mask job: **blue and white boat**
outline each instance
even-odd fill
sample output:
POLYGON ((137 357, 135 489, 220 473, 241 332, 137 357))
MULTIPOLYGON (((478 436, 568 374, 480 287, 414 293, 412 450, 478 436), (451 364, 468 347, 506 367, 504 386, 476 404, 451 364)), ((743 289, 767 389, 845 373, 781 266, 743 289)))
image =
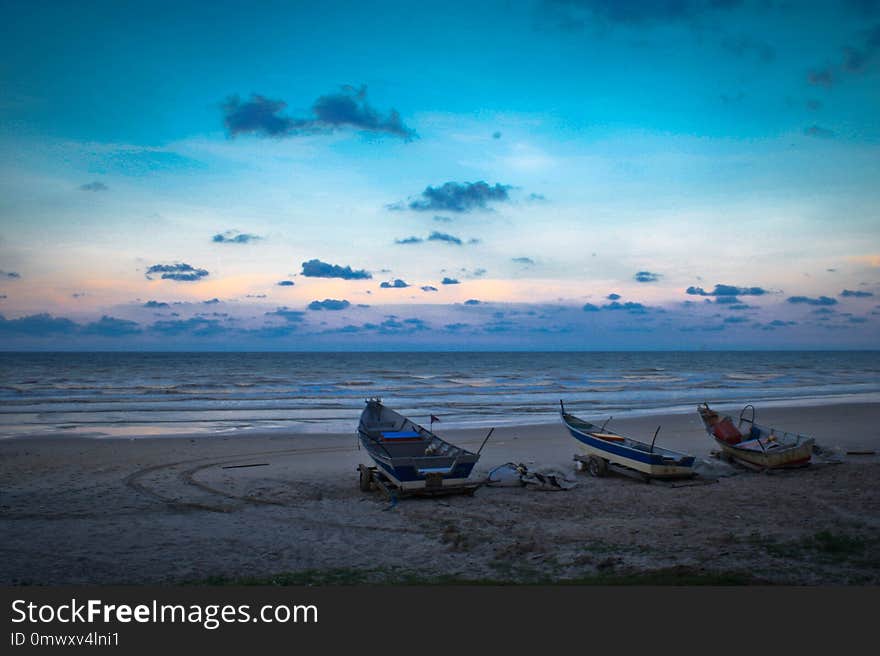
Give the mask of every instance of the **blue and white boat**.
POLYGON ((653 441, 649 444, 618 434, 601 426, 585 421, 565 412, 564 407, 560 401, 562 420, 569 432, 581 445, 587 456, 586 461, 589 472, 595 476, 603 476, 611 465, 615 465, 639 472, 645 479, 658 478, 683 478, 693 476, 695 460, 694 456, 655 446, 653 441))
MULTIPOLYGON (((357 431, 361 443, 377 465, 379 472, 388 478, 400 491, 427 491, 466 485, 472 470, 479 458, 479 453, 474 453, 445 441, 432 432, 385 406, 377 399, 369 399, 362 413, 357 431)), ((370 489, 370 475, 361 467, 361 488, 370 489)))

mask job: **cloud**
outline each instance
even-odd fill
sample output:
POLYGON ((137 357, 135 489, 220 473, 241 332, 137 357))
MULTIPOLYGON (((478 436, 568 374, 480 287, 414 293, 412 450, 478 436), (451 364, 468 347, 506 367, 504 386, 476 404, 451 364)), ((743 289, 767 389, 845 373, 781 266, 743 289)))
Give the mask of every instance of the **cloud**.
POLYGON ((146 278, 152 280, 151 275, 161 273, 161 278, 170 280, 187 282, 200 280, 200 279, 209 275, 208 270, 196 268, 186 263, 176 263, 171 265, 156 264, 148 268, 145 274, 146 278))
POLYGON ((443 285, 453 285, 460 284, 460 281, 457 279, 448 277, 444 277, 441 281, 442 286, 443 285))
POLYGON ((535 264, 534 260, 528 257, 515 257, 510 260, 515 263, 520 264, 527 266, 530 266, 535 264))
POLYGON ((37 337, 74 333, 78 328, 77 324, 69 319, 61 317, 54 317, 47 313, 40 313, 11 320, 7 320, 0 314, 0 335, 21 335, 37 337))
POLYGON ((71 294, 71 297, 77 299, 82 298, 87 296, 87 292, 76 292, 71 294))
POLYGON ((741 57, 753 54, 759 58, 762 62, 767 63, 774 60, 776 55, 775 49, 771 45, 766 42, 747 35, 742 35, 736 36, 728 35, 723 38, 721 42, 721 46, 730 53, 741 57))
POLYGON ((832 71, 826 68, 827 69, 813 70, 808 73, 807 79, 810 85, 821 86, 829 88, 834 84, 834 77, 832 71))
POLYGON ((214 298, 203 301, 202 300, 202 304, 209 304, 207 305, 218 304, 222 302, 218 299, 220 298, 214 298))
POLYGON ((7 272, 0 269, 0 278, 13 279, 20 279, 21 275, 16 272, 7 272))
POLYGON ((109 190, 109 187, 103 183, 99 181, 94 181, 89 183, 83 184, 77 188, 82 191, 97 192, 105 191, 109 190))
POLYGON ((294 281, 288 280, 281 280, 276 283, 276 286, 288 287, 293 286, 295 285, 294 281))
POLYGON ((813 125, 803 129, 803 135, 817 138, 828 139, 834 138, 837 134, 833 131, 816 125, 813 125))
POLYGON ((438 290, 437 288, 429 285, 428 285, 420 287, 422 288, 420 289, 425 292, 437 292, 438 290))
POLYGON ((499 131, 497 131, 492 134, 492 138, 495 139, 500 139, 502 135, 503 134, 499 131))
POLYGON ((137 322, 104 315, 100 320, 87 324, 82 330, 83 333, 89 335, 97 335, 110 337, 137 334, 142 332, 141 328, 137 322))
POLYGON ((169 304, 166 302, 161 302, 154 300, 149 300, 143 304, 143 307, 148 308, 156 309, 161 308, 168 308, 169 304))
POLYGON ((215 234, 212 238, 212 242, 218 243, 237 244, 244 244, 256 241, 263 239, 260 236, 247 233, 243 233, 233 230, 227 230, 227 232, 215 234))
POLYGON ((450 217, 449 217, 437 215, 433 217, 433 221, 443 223, 450 223, 454 220, 450 217))
POLYGON ((302 263, 302 275, 308 277, 331 278, 338 278, 350 280, 359 279, 372 279, 372 275, 368 272, 364 270, 354 270, 349 266, 344 267, 323 262, 317 259, 313 259, 302 263))
POLYGON ((741 4, 741 0, 550 0, 544 5, 560 22, 560 26, 570 29, 581 28, 587 23, 587 19, 599 20, 633 27, 652 24, 686 22, 708 12, 734 8, 741 4))
POLYGON ((276 316, 282 318, 288 322, 300 322, 304 320, 305 312, 291 309, 285 306, 282 306, 273 311, 265 312, 265 316, 276 316))
POLYGON ((284 101, 270 99, 254 93, 248 101, 242 101, 237 95, 231 96, 221 105, 224 123, 229 136, 234 137, 243 134, 278 138, 329 132, 344 128, 352 128, 356 130, 391 135, 410 141, 417 137, 416 132, 403 123, 398 112, 392 108, 384 116, 371 106, 366 100, 367 86, 356 88, 344 85, 339 92, 319 97, 311 106, 312 116, 297 118, 288 117, 282 114, 287 105, 284 101))
POLYGON ((148 329, 152 332, 168 336, 175 336, 187 334, 193 336, 200 337, 204 337, 216 335, 224 332, 227 330, 220 324, 219 320, 196 317, 184 320, 165 320, 156 322, 148 329))
POLYGON ((421 238, 414 236, 409 237, 395 240, 395 243, 398 244, 404 245, 422 243, 424 240, 421 238))
POLYGON ((480 305, 482 301, 475 299, 469 299, 464 302, 464 305, 474 306, 476 305, 480 305))
POLYGON ((653 273, 648 271, 639 271, 634 275, 634 279, 638 282, 645 283, 656 282, 661 277, 660 274, 653 273))
POLYGON ((854 290, 850 290, 844 289, 839 296, 843 297, 864 298, 872 297, 875 295, 871 292, 862 291, 854 290))
POLYGON ((619 300, 622 296, 616 293, 610 293, 606 298, 609 300, 614 301, 619 300))
POLYGON ((388 289, 389 288, 406 288, 411 286, 402 279, 396 279, 390 282, 383 282, 380 284, 380 288, 388 289))
POLYGON ((450 244, 457 245, 462 245, 462 240, 456 236, 441 232, 433 231, 427 238, 428 241, 438 241, 450 244))
POLYGON ((860 73, 866 71, 870 63, 874 58, 880 49, 880 23, 869 29, 862 32, 863 40, 859 46, 845 46, 843 68, 850 73, 860 73))
POLYGON ((307 306, 309 310, 317 311, 322 310, 337 311, 346 309, 350 306, 350 302, 346 300, 326 299, 322 301, 315 300, 307 306))
POLYGON ((766 290, 760 287, 738 287, 730 285, 720 284, 716 284, 712 292, 706 292, 703 288, 690 286, 686 289, 686 293, 690 295, 707 296, 730 296, 751 295, 758 296, 768 294, 766 290))
POLYGON ((817 298, 812 298, 804 296, 793 296, 786 299, 788 303, 797 304, 804 304, 816 306, 829 306, 837 304, 837 300, 826 296, 821 296, 817 298))
MULTIPOLYGON (((621 303, 615 300, 611 301, 613 302, 600 306, 591 303, 587 303, 582 307, 582 311, 587 312, 612 311, 626 311, 635 314, 644 314, 649 310, 646 306, 640 303, 632 302, 621 303)), ((611 296, 617 296, 615 293, 611 296)))
POLYGON ((409 209, 416 211, 446 211, 460 213, 468 212, 475 209, 487 210, 488 203, 505 202, 510 200, 508 191, 513 187, 496 183, 493 187, 483 181, 458 183, 449 181, 439 187, 428 186, 421 194, 421 198, 411 201, 408 205, 409 209))

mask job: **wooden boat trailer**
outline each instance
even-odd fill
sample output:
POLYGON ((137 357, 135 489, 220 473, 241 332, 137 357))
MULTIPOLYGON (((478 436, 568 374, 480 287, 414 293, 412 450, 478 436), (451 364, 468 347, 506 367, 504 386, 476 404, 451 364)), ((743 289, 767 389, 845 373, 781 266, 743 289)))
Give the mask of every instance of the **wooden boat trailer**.
POLYGON ((436 497, 457 494, 465 494, 472 497, 478 488, 485 484, 485 481, 475 481, 452 485, 444 484, 442 476, 438 474, 427 474, 425 487, 407 490, 402 489, 391 481, 389 477, 376 466, 368 466, 360 463, 357 469, 359 473, 359 484, 361 491, 368 492, 378 489, 387 499, 392 500, 409 497, 436 497))

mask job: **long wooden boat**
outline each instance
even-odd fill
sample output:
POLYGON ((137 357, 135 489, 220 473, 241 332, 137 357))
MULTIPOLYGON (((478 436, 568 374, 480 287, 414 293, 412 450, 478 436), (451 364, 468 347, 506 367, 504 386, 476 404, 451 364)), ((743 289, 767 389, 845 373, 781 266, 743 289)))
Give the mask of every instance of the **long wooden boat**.
MULTIPOLYGON (((466 485, 472 470, 479 459, 479 453, 474 453, 445 441, 432 432, 382 404, 380 399, 368 399, 361 415, 358 430, 359 441, 375 462, 380 472, 402 491, 431 490, 466 485)), ((360 483, 364 489, 369 489, 369 481, 360 483)))
POLYGON ((585 452, 589 455, 588 466, 591 474, 598 476, 605 474, 609 464, 624 467, 640 473, 646 478, 683 478, 693 476, 695 457, 690 455, 642 442, 615 432, 568 414, 560 401, 562 420, 571 435, 578 441, 585 452))
POLYGON ((736 425, 730 416, 718 414, 705 403, 697 407, 698 411, 707 433, 716 443, 724 455, 750 468, 763 470, 805 466, 810 462, 815 440, 810 437, 756 424, 754 407, 750 405, 743 407, 736 425))

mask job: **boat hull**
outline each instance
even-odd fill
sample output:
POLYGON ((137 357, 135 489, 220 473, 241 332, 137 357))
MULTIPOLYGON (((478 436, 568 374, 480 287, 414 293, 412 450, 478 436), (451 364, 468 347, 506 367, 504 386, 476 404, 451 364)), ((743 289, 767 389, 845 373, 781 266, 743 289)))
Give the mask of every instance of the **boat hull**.
POLYGON ((475 465, 479 459, 479 455, 449 443, 425 428, 385 406, 379 400, 369 400, 362 414, 358 429, 359 440, 377 466, 378 472, 402 491, 429 490, 465 485, 475 465))
POLYGON ((814 441, 809 439, 794 447, 784 447, 777 450, 771 449, 764 451, 737 447, 716 439, 715 442, 724 454, 743 464, 763 469, 772 469, 802 467, 809 464, 811 460, 814 441))
POLYGON ((696 459, 692 456, 684 456, 672 462, 660 453, 653 453, 632 448, 620 443, 594 437, 587 431, 582 431, 566 424, 570 434, 579 442, 582 449, 586 454, 604 459, 614 464, 632 469, 652 478, 680 478, 689 477, 694 474, 693 466, 696 459))

